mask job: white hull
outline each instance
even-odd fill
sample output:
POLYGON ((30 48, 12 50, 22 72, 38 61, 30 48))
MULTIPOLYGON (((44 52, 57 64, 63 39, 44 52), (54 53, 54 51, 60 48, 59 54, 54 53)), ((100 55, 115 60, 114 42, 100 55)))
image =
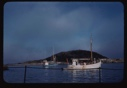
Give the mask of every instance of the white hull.
POLYGON ((59 65, 55 63, 53 64, 49 64, 50 66, 54 66, 59 65))
POLYGON ((55 66, 59 64, 55 63, 46 62, 45 64, 44 62, 44 66, 47 66, 45 67, 50 66, 55 66))
POLYGON ((67 70, 71 69, 69 70, 78 69, 86 69, 99 68, 101 67, 101 60, 100 62, 92 64, 86 65, 79 65, 81 64, 77 65, 68 65, 68 67, 66 68, 63 69, 69 69, 67 70))
POLYGON ((50 63, 49 61, 49 65, 53 66, 58 65, 55 61, 51 61, 50 63))
POLYGON ((49 64, 50 63, 46 62, 45 61, 44 66, 48 66, 49 64))

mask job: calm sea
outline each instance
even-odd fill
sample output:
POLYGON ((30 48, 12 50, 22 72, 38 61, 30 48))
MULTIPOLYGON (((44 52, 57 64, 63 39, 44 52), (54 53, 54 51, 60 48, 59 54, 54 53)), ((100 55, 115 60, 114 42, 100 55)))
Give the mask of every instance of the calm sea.
MULTIPOLYGON (((61 70, 61 68, 66 67, 68 66, 66 65, 58 65, 54 66, 48 67, 44 69, 44 67, 42 66, 28 66, 28 68, 26 70, 26 78, 25 82, 28 83, 98 83, 99 81, 99 69, 80 70, 61 70)), ((101 69, 100 72, 100 78, 102 83, 115 83, 120 82, 122 81, 124 76, 124 63, 110 63, 106 64, 102 64, 102 68, 111 68, 109 69, 101 69), (112 69, 123 69, 123 70, 110 70, 112 69)), ((4 81, 8 83, 24 83, 24 68, 9 68, 9 70, 4 71, 3 74, 4 81)))

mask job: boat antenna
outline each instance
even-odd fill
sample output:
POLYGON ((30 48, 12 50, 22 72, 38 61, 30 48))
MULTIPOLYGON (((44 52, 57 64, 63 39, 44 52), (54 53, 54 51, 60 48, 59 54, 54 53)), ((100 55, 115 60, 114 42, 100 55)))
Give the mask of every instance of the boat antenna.
POLYGON ((92 33, 91 36, 90 40, 90 44, 91 56, 91 62, 93 57, 92 52, 92 33))

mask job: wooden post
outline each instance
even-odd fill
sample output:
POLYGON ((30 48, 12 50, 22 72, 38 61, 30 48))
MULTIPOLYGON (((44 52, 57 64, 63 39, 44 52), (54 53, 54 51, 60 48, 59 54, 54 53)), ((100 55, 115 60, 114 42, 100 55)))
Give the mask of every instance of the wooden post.
POLYGON ((101 72, 100 68, 101 69, 99 66, 99 83, 101 83, 101 73, 100 70, 101 72))
POLYGON ((27 66, 25 64, 25 68, 24 77, 24 84, 26 81, 26 72, 27 66))

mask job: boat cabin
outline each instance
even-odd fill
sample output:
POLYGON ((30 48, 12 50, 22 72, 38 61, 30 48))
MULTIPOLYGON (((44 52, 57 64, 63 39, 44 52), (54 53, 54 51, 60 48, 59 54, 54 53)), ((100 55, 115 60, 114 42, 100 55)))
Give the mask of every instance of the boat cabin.
POLYGON ((78 59, 72 59, 72 65, 78 65, 79 64, 78 59))
POLYGON ((94 57, 94 61, 91 62, 90 58, 83 58, 75 59, 77 58, 72 58, 72 65, 82 65, 87 64, 85 65, 95 63, 97 62, 95 58, 94 57))
POLYGON ((47 60, 43 60, 44 65, 48 65, 48 61, 47 60))

